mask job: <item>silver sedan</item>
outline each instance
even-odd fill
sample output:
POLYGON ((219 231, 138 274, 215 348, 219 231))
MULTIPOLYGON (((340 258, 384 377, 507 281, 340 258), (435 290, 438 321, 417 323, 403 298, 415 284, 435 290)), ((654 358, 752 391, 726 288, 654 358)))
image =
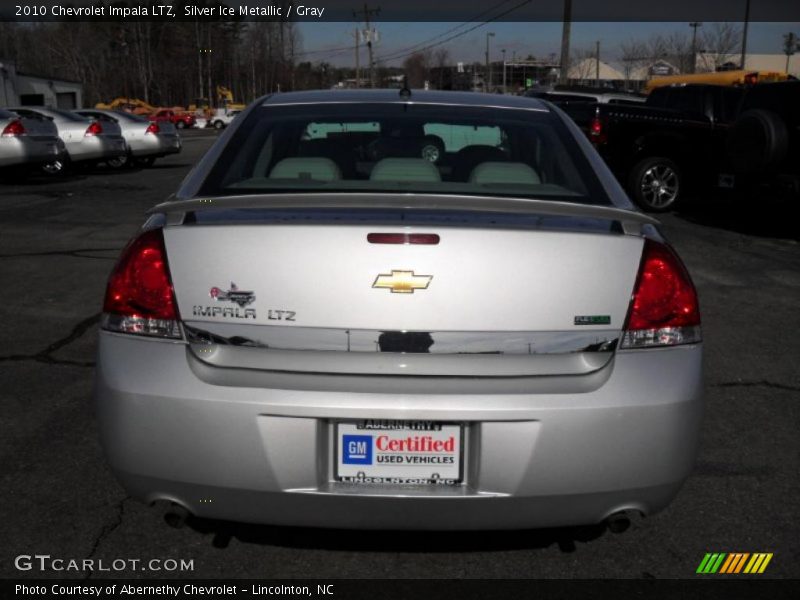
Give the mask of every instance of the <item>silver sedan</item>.
POLYGON ((32 118, 22 117, 15 113, 0 108, 0 168, 14 166, 35 166, 47 163, 61 157, 66 151, 63 141, 58 136, 57 129, 51 121, 41 118, 32 118))
POLYGON ((74 111, 78 115, 96 120, 102 123, 113 123, 118 125, 127 144, 128 151, 126 155, 113 158, 106 161, 109 166, 116 168, 136 164, 146 166, 152 166, 156 159, 170 154, 179 153, 182 147, 181 140, 174 125, 168 122, 152 122, 143 117, 133 114, 101 109, 82 109, 74 111))
POLYGON ((124 250, 108 281, 99 343, 95 397, 103 443, 111 467, 131 497, 171 503, 173 523, 188 514, 217 519, 304 526, 401 529, 493 529, 575 525, 604 522, 620 530, 632 513, 654 514, 668 505, 693 470, 702 414, 702 342, 697 294, 685 266, 657 229, 658 221, 637 211, 579 129, 560 110, 545 102, 521 97, 403 90, 281 93, 258 100, 234 120, 183 183, 174 200, 154 207, 143 229, 124 250))
POLYGON ((90 164, 101 162, 127 154, 127 147, 118 125, 112 123, 103 124, 65 110, 42 107, 24 107, 9 108, 21 116, 50 119, 55 125, 59 136, 65 144, 67 153, 65 157, 48 163, 44 168, 48 173, 63 173, 71 164, 81 163, 90 164))

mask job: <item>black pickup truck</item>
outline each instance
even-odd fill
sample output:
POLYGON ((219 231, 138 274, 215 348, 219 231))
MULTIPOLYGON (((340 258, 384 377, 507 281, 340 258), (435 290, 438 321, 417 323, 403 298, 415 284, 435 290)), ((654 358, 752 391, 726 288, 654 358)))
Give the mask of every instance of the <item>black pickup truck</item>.
POLYGON ((656 88, 641 106, 604 104, 585 102, 561 102, 557 103, 584 131, 636 202, 647 211, 667 211, 686 198, 686 190, 718 187, 748 189, 753 186, 768 184, 796 194, 800 193, 800 81, 787 81, 742 88, 708 85, 687 85, 656 88))

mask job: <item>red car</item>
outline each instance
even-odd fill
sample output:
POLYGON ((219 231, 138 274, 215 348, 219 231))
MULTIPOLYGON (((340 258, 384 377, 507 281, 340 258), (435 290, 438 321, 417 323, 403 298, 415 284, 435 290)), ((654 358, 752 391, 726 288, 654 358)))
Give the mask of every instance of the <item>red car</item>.
POLYGON ((150 121, 159 122, 168 121, 174 124, 177 129, 189 128, 195 126, 196 122, 194 115, 183 113, 177 113, 171 110, 161 110, 148 117, 150 121))

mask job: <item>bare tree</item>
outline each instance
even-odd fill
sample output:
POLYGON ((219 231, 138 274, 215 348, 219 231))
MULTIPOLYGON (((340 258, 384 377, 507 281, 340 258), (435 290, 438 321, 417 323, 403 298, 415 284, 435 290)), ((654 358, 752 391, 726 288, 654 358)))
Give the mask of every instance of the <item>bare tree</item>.
POLYGON ((416 52, 404 60, 403 64, 403 68, 408 81, 408 85, 412 88, 421 88, 428 79, 428 75, 431 59, 431 54, 428 50, 427 52, 416 52))
POLYGON ((620 56, 623 66, 623 71, 626 83, 632 79, 636 74, 650 62, 648 54, 648 48, 646 44, 638 40, 631 39, 627 42, 620 43, 620 56))
POLYGON ((433 53, 433 62, 438 73, 438 89, 443 89, 444 85, 444 73, 446 68, 450 61, 450 55, 448 49, 444 47, 440 47, 433 53))
POLYGON ((737 61, 736 50, 741 46, 742 36, 742 31, 740 27, 732 23, 716 23, 704 29, 702 37, 703 49, 699 66, 699 70, 714 71, 726 63, 737 61))

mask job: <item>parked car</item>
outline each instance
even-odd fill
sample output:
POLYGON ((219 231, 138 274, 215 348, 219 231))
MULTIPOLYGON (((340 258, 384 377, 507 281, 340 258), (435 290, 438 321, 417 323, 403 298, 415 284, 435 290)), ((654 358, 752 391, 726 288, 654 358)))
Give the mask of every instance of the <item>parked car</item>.
POLYGON ((174 126, 169 121, 152 122, 143 117, 129 113, 100 109, 81 109, 74 112, 85 117, 91 118, 103 123, 111 122, 119 126, 128 148, 127 154, 105 161, 113 168, 120 168, 134 164, 145 166, 152 166, 157 158, 180 152, 182 147, 181 140, 174 126))
POLYGON ((170 110, 159 110, 155 114, 148 116, 149 120, 157 123, 168 122, 173 124, 178 129, 190 128, 196 125, 196 117, 190 113, 180 113, 170 110))
POLYGON ((697 297, 687 270, 656 228, 657 221, 635 209, 584 135, 563 112, 533 98, 414 90, 292 92, 264 97, 245 110, 184 180, 174 200, 156 206, 111 273, 104 302, 96 373, 95 400, 102 440, 111 468, 133 498, 170 503, 171 522, 193 515, 239 521, 327 527, 402 529, 503 529, 601 523, 622 530, 630 512, 656 513, 671 501, 694 466, 702 409, 702 345, 697 297), (443 151, 426 153, 435 135, 443 151))
POLYGON ((125 155, 127 151, 127 146, 118 125, 111 123, 101 123, 65 110, 41 107, 15 107, 8 109, 23 117, 49 119, 56 126, 59 136, 64 142, 66 149, 65 155, 47 163, 43 167, 44 171, 50 174, 61 174, 72 164, 91 165, 125 155))
POLYGON ((13 112, 0 108, 0 168, 12 167, 36 167, 60 158, 66 153, 65 145, 59 137, 55 125, 47 119, 23 117, 13 112))
POLYGON ((218 130, 222 129, 228 126, 241 111, 239 110, 225 110, 219 109, 212 115, 208 122, 208 124, 218 130))

